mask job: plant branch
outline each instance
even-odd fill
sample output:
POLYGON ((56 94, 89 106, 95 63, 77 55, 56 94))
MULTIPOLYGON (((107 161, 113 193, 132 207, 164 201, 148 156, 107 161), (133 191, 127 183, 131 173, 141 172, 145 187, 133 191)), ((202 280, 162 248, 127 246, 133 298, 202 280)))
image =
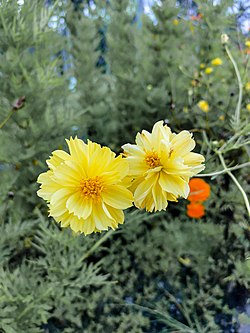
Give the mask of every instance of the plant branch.
POLYGON ((83 261, 91 255, 99 246, 111 236, 114 232, 114 230, 112 229, 110 230, 104 234, 104 236, 99 239, 79 260, 79 262, 82 262, 83 261))
POLYGON ((237 64, 234 59, 227 45, 225 47, 226 52, 234 67, 238 82, 239 88, 239 96, 238 101, 235 112, 235 122, 236 120, 235 129, 239 128, 238 127, 240 122, 240 111, 242 102, 243 86, 241 78, 237 64))
POLYGON ((239 183, 237 179, 231 172, 227 167, 225 163, 225 161, 223 157, 221 152, 218 151, 217 153, 226 173, 230 176, 236 185, 239 189, 242 194, 242 195, 244 199, 247 210, 248 212, 249 217, 250 215, 250 205, 246 194, 243 188, 242 187, 239 183))
POLYGON ((7 116, 0 125, 0 129, 2 129, 3 125, 4 126, 14 113, 15 111, 16 110, 11 110, 7 116))
POLYGON ((225 170, 225 169, 206 174, 199 174, 199 177, 210 177, 222 174, 228 172, 226 171, 230 171, 237 170, 243 168, 247 166, 250 166, 250 162, 248 162, 232 167, 230 167, 225 170))

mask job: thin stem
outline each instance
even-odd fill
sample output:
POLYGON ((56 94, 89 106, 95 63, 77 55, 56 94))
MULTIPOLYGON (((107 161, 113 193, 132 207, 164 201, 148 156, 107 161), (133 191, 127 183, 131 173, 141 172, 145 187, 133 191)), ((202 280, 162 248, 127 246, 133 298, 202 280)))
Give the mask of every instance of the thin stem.
POLYGON ((226 172, 232 179, 234 181, 236 185, 239 189, 242 194, 242 195, 244 199, 245 203, 249 216, 250 216, 250 205, 246 194, 244 190, 241 186, 236 178, 227 167, 225 163, 225 161, 221 153, 222 152, 217 152, 217 153, 222 164, 226 172))
POLYGON ((225 147, 226 147, 232 142, 242 135, 242 134, 244 131, 244 129, 236 133, 227 141, 220 147, 219 152, 220 152, 224 151, 225 147))
POLYGON ((239 90, 239 96, 238 101, 235 112, 235 122, 236 120, 235 128, 237 129, 239 125, 240 121, 240 111, 242 102, 243 86, 241 78, 237 64, 234 59, 227 45, 226 44, 225 49, 226 51, 228 56, 232 63, 234 67, 236 75, 238 80, 239 90))
POLYGON ((2 128, 7 122, 11 117, 15 111, 16 110, 11 110, 7 116, 0 125, 0 129, 2 129, 2 128))
POLYGON ((113 231, 112 229, 107 232, 106 232, 104 236, 99 239, 87 252, 79 259, 79 263, 81 262, 90 256, 99 246, 111 236, 114 232, 114 229, 113 231))
POLYGON ((203 174, 199 174, 199 177, 210 177, 225 173, 228 171, 231 171, 243 168, 250 165, 250 162, 248 162, 232 167, 226 169, 228 170, 223 169, 223 170, 212 172, 214 173, 203 174))

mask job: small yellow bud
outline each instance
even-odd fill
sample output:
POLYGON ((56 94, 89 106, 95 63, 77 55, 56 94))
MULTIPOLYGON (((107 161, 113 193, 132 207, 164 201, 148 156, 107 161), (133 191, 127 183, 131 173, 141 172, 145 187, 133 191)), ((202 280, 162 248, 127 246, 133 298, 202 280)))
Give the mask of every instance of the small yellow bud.
POLYGON ((198 83, 197 80, 192 80, 191 83, 192 86, 195 87, 196 87, 198 83))
POLYGON ((32 238, 30 237, 26 237, 24 240, 24 247, 26 248, 30 248, 32 245, 32 238))
POLYGON ((250 40, 249 40, 245 42, 245 46, 249 48, 250 48, 250 40))
POLYGON ((209 67, 208 66, 205 70, 205 73, 208 75, 212 73, 213 72, 213 68, 209 67))
POLYGON ((245 89, 248 91, 250 91, 250 82, 247 82, 245 86, 245 89))
POLYGON ((220 115, 222 116, 219 116, 219 120, 224 121, 225 120, 225 116, 224 115, 220 115))
POLYGON ((175 19, 172 21, 173 25, 177 25, 176 26, 179 24, 179 20, 177 19, 175 19))
POLYGON ((198 107, 204 112, 208 112, 209 110, 209 105, 205 100, 201 100, 200 102, 199 100, 198 107))
POLYGON ((223 62, 222 61, 219 57, 216 58, 211 61, 211 63, 213 66, 217 66, 222 65, 223 62))
POLYGON ((203 63, 201 63, 200 66, 201 69, 203 69, 207 66, 203 63))
POLYGON ((250 104, 249 102, 246 106, 246 108, 249 112, 250 110, 250 104))

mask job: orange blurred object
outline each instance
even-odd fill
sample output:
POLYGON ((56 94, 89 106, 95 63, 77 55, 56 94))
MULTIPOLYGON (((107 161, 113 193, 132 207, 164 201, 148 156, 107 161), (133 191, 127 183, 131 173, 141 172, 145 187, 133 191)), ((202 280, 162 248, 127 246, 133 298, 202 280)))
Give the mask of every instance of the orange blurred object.
POLYGON ((192 218, 198 218, 196 219, 203 217, 205 214, 205 210, 204 205, 198 202, 191 202, 191 203, 187 205, 187 215, 192 218))
POLYGON ((200 13, 197 15, 193 15, 190 17, 192 21, 200 21, 202 19, 203 15, 200 13))
POLYGON ((209 184, 204 181, 203 179, 199 178, 192 178, 189 183, 190 191, 189 195, 187 199, 191 202, 202 202, 208 199, 210 195, 210 188, 209 184))

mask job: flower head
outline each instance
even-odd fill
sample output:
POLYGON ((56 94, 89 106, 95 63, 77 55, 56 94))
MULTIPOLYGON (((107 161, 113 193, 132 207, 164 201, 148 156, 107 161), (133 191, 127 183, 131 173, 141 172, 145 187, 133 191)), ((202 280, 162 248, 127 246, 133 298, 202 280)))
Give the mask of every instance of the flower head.
POLYGON ((223 61, 222 62, 221 58, 218 57, 216 58, 211 61, 211 63, 213 66, 217 66, 222 65, 223 61))
POLYGON ((213 68, 212 67, 208 67, 205 69, 205 73, 208 75, 212 73, 213 72, 213 68))
POLYGON ((55 150, 47 162, 49 170, 38 177, 38 183, 42 184, 37 194, 48 202, 50 214, 57 222, 60 222, 62 227, 69 227, 74 231, 89 234, 95 231, 107 230, 109 226, 114 229, 124 221, 124 215, 122 210, 132 206, 133 196, 131 192, 126 188, 130 183, 125 184, 124 179, 128 173, 128 162, 121 156, 116 157, 114 153, 107 147, 102 147, 98 144, 90 141, 86 144, 81 140, 76 137, 75 139, 66 140, 69 148, 70 153, 67 153, 62 150, 55 150))
POLYGON ((245 42, 245 46, 249 48, 250 48, 250 40, 248 40, 245 42))
POLYGON ((172 23, 174 24, 172 25, 178 25, 179 24, 179 20, 177 19, 173 19, 172 23))
POLYGON ((209 184, 204 181, 203 179, 199 178, 192 178, 189 183, 190 191, 190 192, 187 199, 191 202, 202 202, 208 199, 210 195, 210 188, 209 184))
POLYGON ((198 218, 196 219, 203 217, 205 214, 205 210, 204 205, 198 202, 192 202, 188 205, 187 206, 187 215, 192 218, 198 218))
POLYGON ((207 103, 205 100, 202 100, 198 102, 198 106, 202 111, 207 112, 208 112, 210 108, 209 107, 208 101, 207 103))
POLYGON ((245 89, 248 91, 250 91, 250 82, 247 82, 245 85, 245 89))
POLYGON ((207 66, 203 63, 201 63, 200 66, 201 69, 203 69, 207 66))
POLYGON ((222 34, 221 37, 221 42, 224 46, 225 45, 229 43, 229 36, 226 34, 222 34))
POLYGON ((246 106, 246 108, 249 112, 250 110, 250 104, 249 102, 246 106))
POLYGON ((155 124, 151 133, 144 130, 136 136, 136 144, 126 144, 122 147, 129 163, 130 169, 130 176, 134 179, 132 183, 131 188, 134 194, 134 202, 136 207, 143 208, 150 212, 155 211, 165 210, 169 201, 176 201, 180 197, 188 198, 189 190, 188 186, 189 178, 203 170, 205 166, 201 163, 205 161, 202 155, 192 152, 195 146, 195 142, 192 138, 192 134, 187 131, 182 131, 178 134, 172 133, 170 128, 166 124, 165 127, 162 120, 155 124))

